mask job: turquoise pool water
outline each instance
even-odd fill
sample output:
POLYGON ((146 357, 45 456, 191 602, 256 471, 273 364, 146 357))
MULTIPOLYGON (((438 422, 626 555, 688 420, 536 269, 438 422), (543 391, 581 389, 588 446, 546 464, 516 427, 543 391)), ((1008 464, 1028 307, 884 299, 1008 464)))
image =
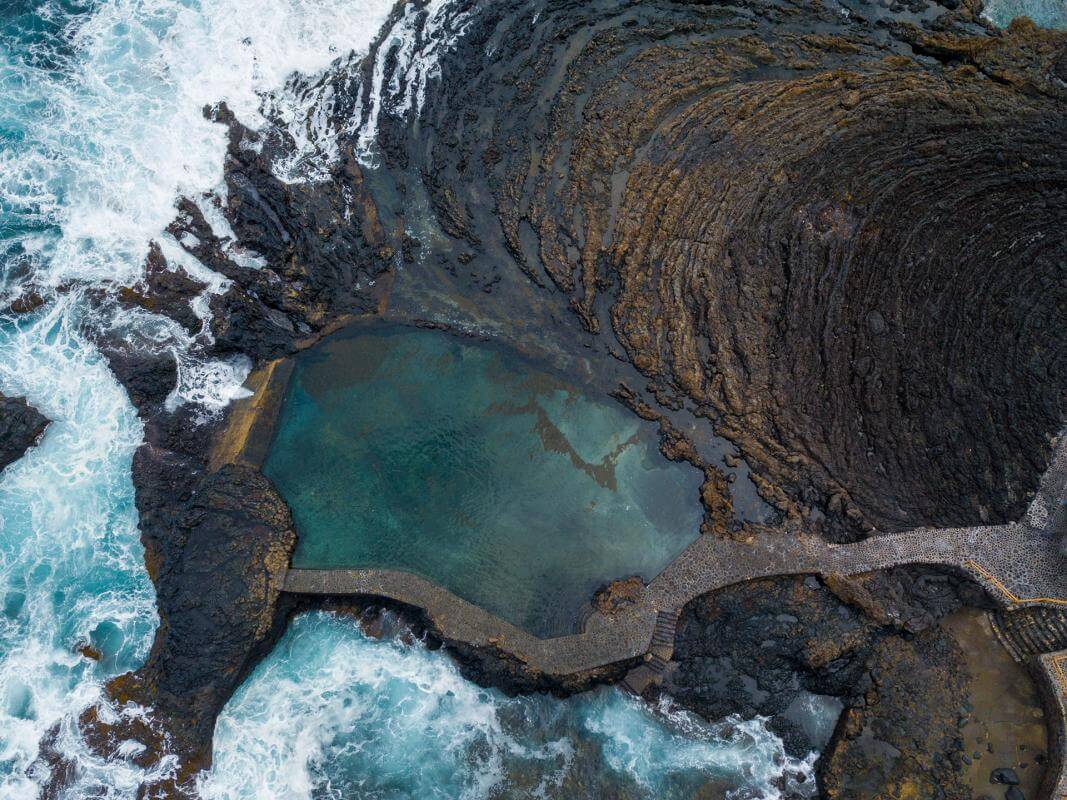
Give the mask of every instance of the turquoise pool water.
POLYGON ((1059 29, 1067 29, 1067 0, 987 0, 984 12, 998 26, 1006 27, 1015 17, 1027 16, 1040 26, 1059 29))
POLYGON ((649 580, 699 534, 701 473, 689 466, 671 463, 659 453, 656 427, 640 420, 608 396, 596 397, 510 351, 431 330, 361 327, 338 335, 299 356, 264 470, 292 506, 300 537, 293 566, 394 568, 414 572, 542 637, 575 632, 578 614, 597 586, 636 573, 649 580))

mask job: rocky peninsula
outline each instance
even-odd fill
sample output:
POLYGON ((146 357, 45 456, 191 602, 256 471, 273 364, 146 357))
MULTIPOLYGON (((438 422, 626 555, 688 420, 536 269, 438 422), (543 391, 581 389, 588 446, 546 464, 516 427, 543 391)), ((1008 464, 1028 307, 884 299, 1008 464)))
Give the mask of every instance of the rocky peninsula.
MULTIPOLYGON (((178 374, 173 357, 98 333, 98 344, 144 420, 145 437, 132 466, 147 566, 157 592, 160 626, 145 666, 110 683, 111 699, 151 707, 150 717, 113 717, 91 708, 79 723, 98 753, 117 758, 124 738, 143 742, 142 763, 175 753, 181 768, 143 796, 190 797, 195 773, 209 763, 215 717, 296 612, 318 606, 358 611, 375 602, 400 606, 415 629, 451 652, 472 680, 514 691, 569 693, 613 681, 650 696, 664 693, 706 717, 768 714, 795 753, 820 746, 819 790, 825 798, 973 797, 994 767, 1022 771, 1028 796, 1051 796, 1063 753, 1062 691, 1047 685, 1047 653, 1067 649, 1067 579, 1063 567, 1065 459, 1053 460, 1067 399, 1067 36, 1019 19, 1004 31, 983 20, 979 0, 882 4, 763 0, 732 2, 457 2, 433 19, 425 3, 399 5, 368 56, 342 60, 303 87, 337 139, 337 159, 325 179, 284 183, 271 167, 297 147, 282 125, 253 132, 221 105, 204 112, 229 131, 225 200, 216 204, 236 238, 223 237, 193 198, 181 203, 170 231, 191 256, 230 282, 211 302, 200 356, 251 361, 250 396, 214 418, 168 401, 178 374), (482 623, 434 612, 438 587, 393 587, 387 577, 359 575, 334 587, 288 571, 298 532, 286 501, 261 471, 294 356, 343 326, 377 320, 490 339, 584 376, 658 429, 662 454, 702 471, 703 527, 690 557, 644 587, 618 585, 601 594, 581 636, 532 643, 545 658, 523 657, 522 639, 455 635, 482 623), (1022 688, 1010 713, 1044 715, 1030 727, 998 720, 975 648, 1016 641, 1019 660, 985 660, 1022 688), (624 628, 636 632, 617 661, 544 669, 591 637, 624 628), (833 699, 844 712, 826 741, 790 721, 789 708, 810 694, 833 699), (739 578, 699 594, 700 554, 727 554, 739 578), (1010 730, 1025 754, 996 752, 989 730, 1010 730), (984 539, 1004 554, 994 566, 961 550, 984 539), (435 67, 401 52, 399 27, 435 67), (733 468, 755 487, 748 499, 729 483, 733 468)), ((149 309, 195 331, 194 301, 205 288, 154 248, 142 283, 97 302, 149 309)), ((60 788, 66 769, 44 742, 41 758, 60 788)))

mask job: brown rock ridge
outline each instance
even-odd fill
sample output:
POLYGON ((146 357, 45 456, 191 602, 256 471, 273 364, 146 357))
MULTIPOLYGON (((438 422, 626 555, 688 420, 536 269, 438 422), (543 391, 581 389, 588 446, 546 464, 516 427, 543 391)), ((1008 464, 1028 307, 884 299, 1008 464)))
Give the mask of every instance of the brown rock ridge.
POLYGON ((613 329, 631 361, 656 382, 681 392, 741 448, 762 481, 764 496, 787 510, 792 500, 828 516, 827 533, 843 540, 871 531, 1008 521, 1020 515, 1049 455, 1048 439, 1062 424, 1067 383, 1065 239, 1067 216, 1067 36, 1021 22, 1000 33, 978 25, 972 5, 921 27, 905 15, 842 14, 819 4, 746 2, 737 5, 589 3, 580 11, 495 2, 447 56, 406 159, 416 160, 446 234, 509 252, 521 270, 563 293, 589 330, 613 329), (536 13, 538 37, 525 36, 536 13))
MULTIPOLYGON (((282 131, 246 131, 222 106, 208 112, 230 129, 225 215, 239 242, 219 241, 192 202, 182 202, 171 233, 233 284, 211 303, 213 341, 200 344, 204 357, 248 356, 257 366, 289 354, 352 315, 379 314, 399 298, 411 308, 434 289, 499 329, 580 339, 554 312, 565 307, 614 354, 634 364, 653 384, 651 396, 684 405, 738 445, 764 498, 837 540, 872 532, 1019 518, 1048 458, 1050 435, 1062 425, 1067 384, 1067 102, 1067 35, 1020 24, 999 32, 980 22, 974 1, 955 11, 919 1, 914 11, 768 0, 731 3, 601 0, 578 4, 497 0, 448 10, 472 12, 440 60, 417 119, 403 115, 401 60, 387 56, 380 108, 380 168, 369 172, 358 164, 354 114, 370 113, 369 74, 376 57, 344 63, 314 86, 330 86, 342 157, 327 182, 286 185, 270 173, 271 160, 289 146, 282 131), (264 267, 241 266, 234 247, 259 255, 264 267)), ((162 620, 148 665, 111 686, 113 697, 152 704, 161 744, 183 757, 182 780, 208 761, 215 715, 279 633, 290 608, 278 595, 278 577, 295 537, 285 505, 255 467, 210 463, 221 423, 200 424, 191 410, 164 407, 176 375, 172 358, 100 336, 100 345, 146 421, 146 439, 133 464, 141 526, 162 620)), ((153 257, 147 280, 120 299, 187 323, 190 283, 153 257)), ((486 680, 536 689, 538 683, 490 653, 460 653, 486 680)), ((707 473, 709 528, 729 527, 716 475, 707 473)), ((84 725, 104 753, 113 732, 88 715, 84 725)), ((685 443, 664 428, 668 456, 693 461, 685 443)), ((881 599, 885 586, 860 587, 881 599)))

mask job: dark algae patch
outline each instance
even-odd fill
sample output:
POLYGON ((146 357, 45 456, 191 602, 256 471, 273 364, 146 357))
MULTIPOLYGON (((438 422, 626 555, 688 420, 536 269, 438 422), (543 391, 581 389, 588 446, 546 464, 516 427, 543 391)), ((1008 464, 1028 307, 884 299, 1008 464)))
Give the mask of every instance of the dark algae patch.
POLYGON ((507 350, 423 329, 357 327, 332 337, 298 357, 265 469, 292 508, 299 536, 293 567, 391 568, 415 573, 542 637, 574 633, 579 614, 596 589, 610 580, 636 574, 649 581, 699 534, 701 474, 687 465, 669 462, 659 453, 656 429, 607 396, 598 397, 507 350))

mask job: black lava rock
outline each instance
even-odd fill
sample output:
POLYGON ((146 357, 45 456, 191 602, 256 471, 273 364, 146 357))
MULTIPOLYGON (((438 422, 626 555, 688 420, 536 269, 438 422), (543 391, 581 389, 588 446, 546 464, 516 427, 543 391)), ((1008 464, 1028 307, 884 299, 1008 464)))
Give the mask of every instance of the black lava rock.
POLYGON ((1020 783, 1018 776, 1012 768, 997 768, 992 771, 990 775, 990 782, 1015 786, 1020 783))
POLYGON ((31 406, 22 398, 10 398, 0 394, 0 470, 17 460, 32 446, 37 443, 49 423, 48 419, 31 406))

